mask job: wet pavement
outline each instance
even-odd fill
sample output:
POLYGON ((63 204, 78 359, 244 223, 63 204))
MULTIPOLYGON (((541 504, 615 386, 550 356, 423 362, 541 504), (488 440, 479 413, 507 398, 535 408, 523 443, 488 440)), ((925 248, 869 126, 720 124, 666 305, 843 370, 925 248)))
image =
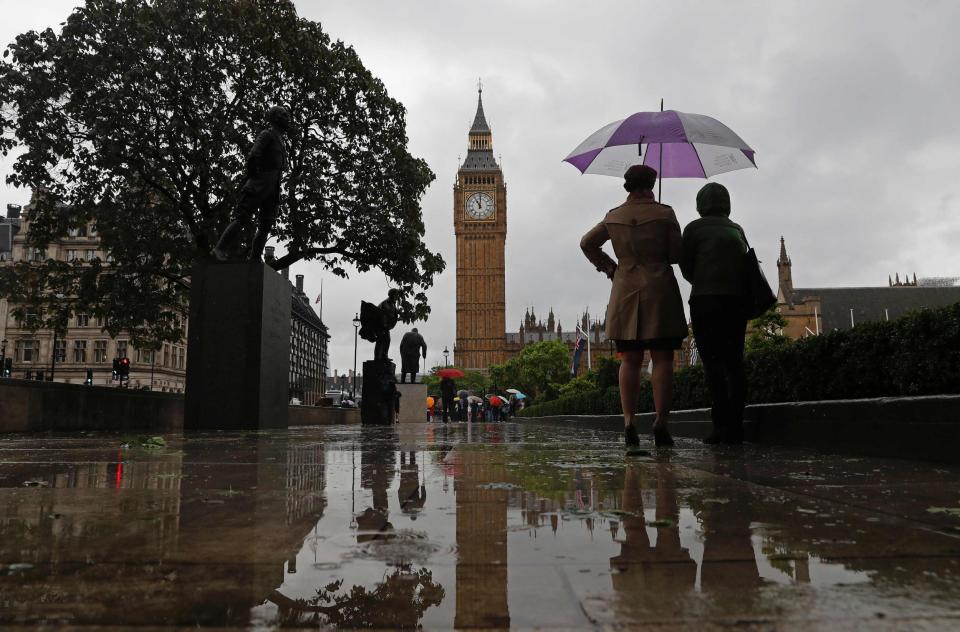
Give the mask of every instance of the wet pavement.
POLYGON ((642 457, 624 457, 618 433, 517 424, 433 425, 392 428, 335 427, 274 432, 166 437, 165 446, 140 438, 102 435, 6 436, 0 445, 0 624, 5 629, 61 624, 98 629, 197 627, 263 630, 284 628, 589 629, 899 630, 960 630, 960 469, 907 461, 847 457, 753 446, 713 449, 682 438, 674 449, 642 457))

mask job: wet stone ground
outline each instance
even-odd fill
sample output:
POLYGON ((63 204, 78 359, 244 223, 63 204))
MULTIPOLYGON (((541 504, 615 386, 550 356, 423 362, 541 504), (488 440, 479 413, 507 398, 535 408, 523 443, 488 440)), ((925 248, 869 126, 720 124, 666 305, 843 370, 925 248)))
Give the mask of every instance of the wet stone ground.
POLYGON ((960 468, 756 447, 711 449, 689 440, 646 457, 625 457, 617 433, 512 424, 434 425, 391 428, 336 427, 278 432, 152 438, 99 435, 7 436, 0 445, 0 628, 62 624, 100 629, 195 627, 264 630, 284 628, 492 628, 704 630, 941 630, 960 629, 960 468))

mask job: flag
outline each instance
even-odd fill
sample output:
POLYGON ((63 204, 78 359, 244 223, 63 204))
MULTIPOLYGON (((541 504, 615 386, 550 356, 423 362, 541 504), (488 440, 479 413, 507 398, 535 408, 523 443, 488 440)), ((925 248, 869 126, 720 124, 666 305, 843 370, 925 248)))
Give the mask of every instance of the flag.
POLYGON ((574 348, 572 361, 571 376, 576 377, 579 366, 580 358, 584 345, 584 341, 581 335, 581 330, 579 325, 576 330, 576 339, 574 348))
POLYGON ((690 344, 690 354, 689 365, 693 366, 697 365, 700 361, 699 352, 696 343, 695 339, 691 339, 690 344))
POLYGON ((315 304, 320 303, 322 300, 322 294, 323 293, 319 294, 315 301, 315 304))

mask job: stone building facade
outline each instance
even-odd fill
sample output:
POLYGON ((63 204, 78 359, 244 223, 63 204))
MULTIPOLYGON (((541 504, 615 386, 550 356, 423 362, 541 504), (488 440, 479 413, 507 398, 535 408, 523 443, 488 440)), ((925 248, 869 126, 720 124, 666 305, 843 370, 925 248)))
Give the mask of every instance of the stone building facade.
POLYGON ((292 294, 291 317, 291 339, 289 381, 291 398, 296 397, 304 405, 315 405, 325 396, 328 360, 328 330, 311 305, 309 299, 303 290, 304 275, 298 273, 292 294))
POLYGON ((782 333, 793 340, 833 331, 851 329, 864 322, 893 320, 915 310, 942 306, 960 302, 960 287, 953 278, 919 279, 913 274, 912 281, 907 274, 902 281, 899 274, 888 278, 888 286, 861 287, 797 288, 793 283, 791 259, 788 255, 782 236, 778 261, 778 292, 776 309, 788 321, 782 333))
MULTIPOLYGON (((94 385, 109 386, 116 384, 112 380, 113 358, 129 357, 130 363, 129 386, 166 392, 183 393, 185 385, 186 342, 166 343, 156 350, 134 348, 126 336, 111 337, 102 330, 102 323, 89 314, 76 314, 70 319, 65 336, 57 336, 50 330, 32 331, 14 316, 14 307, 5 297, 0 297, 0 342, 5 348, 0 355, 13 359, 12 378, 51 380, 61 382, 83 384, 91 370, 94 385)), ((0 258, 0 265, 12 265, 16 262, 52 259, 63 261, 109 260, 101 245, 94 223, 71 230, 67 236, 40 250, 27 246, 26 241, 29 230, 29 207, 22 209, 16 205, 7 205, 7 216, 0 224, 0 252, 6 253, 0 258)), ((187 324, 184 319, 182 325, 185 335, 187 324)))
POLYGON ((458 171, 453 193, 453 214, 456 243, 456 339, 453 351, 455 364, 460 368, 484 370, 491 365, 505 361, 505 243, 507 231, 507 210, 506 185, 503 174, 493 155, 492 133, 484 114, 481 88, 474 120, 469 132, 467 156, 458 171))

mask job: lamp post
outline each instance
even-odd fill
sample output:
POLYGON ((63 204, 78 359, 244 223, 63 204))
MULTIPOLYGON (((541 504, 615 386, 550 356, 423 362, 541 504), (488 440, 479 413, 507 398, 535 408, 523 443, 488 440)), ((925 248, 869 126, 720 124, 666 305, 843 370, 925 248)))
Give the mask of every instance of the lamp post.
POLYGON ((446 345, 443 350, 444 360, 444 367, 449 366, 448 358, 449 352, 449 351, 446 345))
POLYGON ((8 341, 5 337, 0 342, 0 377, 4 377, 6 355, 5 354, 6 348, 8 341))
POLYGON ((353 379, 351 396, 355 401, 356 393, 357 369, 357 355, 358 331, 361 321, 360 321, 358 312, 352 322, 355 330, 354 361, 353 366, 353 379))

